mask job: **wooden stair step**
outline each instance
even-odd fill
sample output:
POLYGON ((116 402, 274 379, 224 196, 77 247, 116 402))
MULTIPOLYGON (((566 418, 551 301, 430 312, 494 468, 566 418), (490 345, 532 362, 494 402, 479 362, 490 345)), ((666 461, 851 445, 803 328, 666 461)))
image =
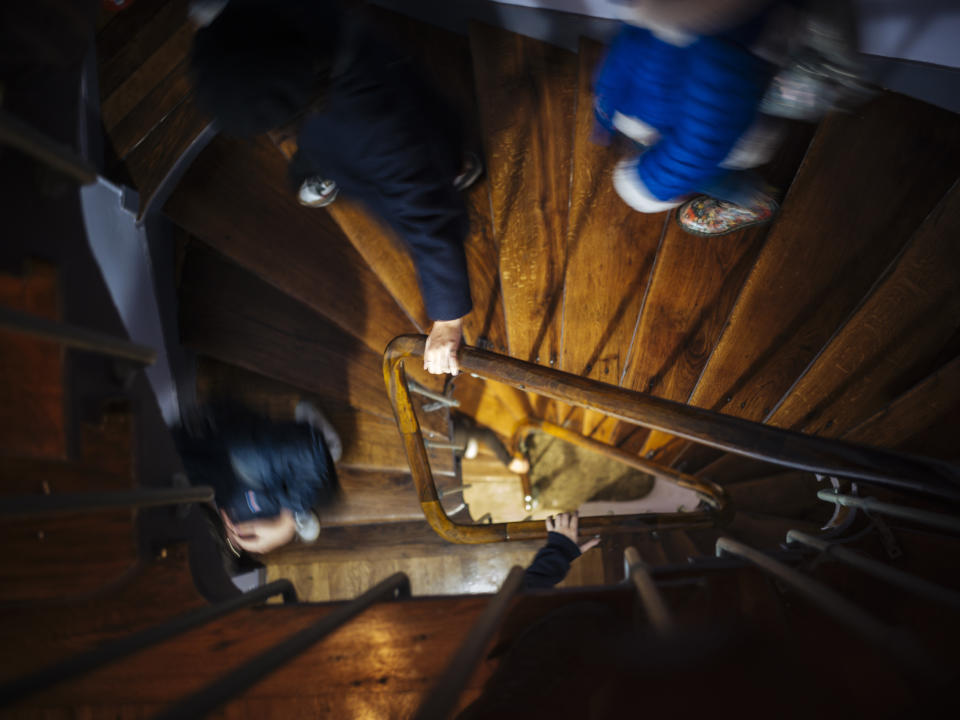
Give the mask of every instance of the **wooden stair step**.
POLYGON ((282 292, 308 306, 378 354, 396 336, 417 330, 326 211, 300 206, 289 183, 285 160, 267 140, 245 141, 218 136, 196 159, 163 209, 173 221, 282 292))
MULTIPOLYGON (((0 436, 0 455, 53 459, 67 459, 68 443, 65 410, 65 379, 64 352, 58 343, 26 336, 12 331, 0 330, 0 436)), ((48 263, 33 261, 26 265, 20 275, 0 274, 0 305, 49 320, 59 320, 61 316, 60 302, 59 273, 56 267, 48 263)))
POLYGON ((511 356, 556 367, 560 361, 562 293, 566 263, 567 217, 577 80, 576 56, 567 51, 491 26, 475 23, 470 25, 470 39, 491 198, 494 241, 499 249, 501 281, 511 356))
MULTIPOLYGON (((831 114, 822 123, 730 317, 729 322, 688 402, 755 421, 767 420, 804 371, 865 299, 926 218, 935 210, 960 174, 960 123, 954 114, 893 93, 881 94, 855 115, 831 114), (903 183, 905 177, 925 179, 922 183, 903 183)), ((679 444, 675 462, 682 462, 688 472, 695 472, 720 457, 718 451, 679 444)))
POLYGON ((763 420, 901 250, 921 222, 930 214, 960 173, 960 123, 954 114, 887 92, 855 114, 832 114, 822 123, 730 317, 729 323, 690 399, 692 404, 724 411, 746 419, 763 420), (921 178, 924 182, 904 183, 903 178, 921 178))
MULTIPOLYGON (((946 363, 921 381, 869 417, 841 435, 841 439, 856 443, 894 449, 956 461, 958 456, 955 440, 955 430, 960 413, 960 356, 946 363)), ((698 475, 722 484, 738 482, 764 476, 775 466, 730 454, 724 454, 698 471, 698 475)))
POLYGON ((843 435, 845 440, 887 447, 895 447, 908 451, 926 453, 949 460, 957 461, 956 434, 956 419, 960 413, 960 355, 947 363, 892 402, 843 435))
MULTIPOLYGON (((622 386, 678 402, 688 402, 725 328, 732 309, 770 231, 770 225, 747 229, 726 235, 719 244, 716 238, 701 238, 684 232, 675 221, 675 212, 671 212, 665 226, 642 314, 639 318, 631 356, 624 373, 622 386)), ((813 129, 809 124, 793 124, 769 165, 761 170, 773 186, 789 187, 810 145, 813 129)), ((640 453, 658 452, 658 461, 668 465, 677 457, 666 445, 673 436, 659 432, 651 432, 640 453)))
POLYGON ((279 380, 294 386, 386 418, 392 418, 392 412, 383 387, 380 356, 308 308, 210 250, 191 244, 182 271, 180 293, 181 336, 184 343, 198 352, 279 380))
POLYGON ((861 305, 818 356, 766 422, 821 436, 837 437, 880 409, 934 370, 941 352, 960 328, 960 253, 956 241, 956 230, 960 225, 960 186, 955 185, 916 231, 903 252, 861 305))
MULTIPOLYGON (((616 385, 620 384, 628 363, 638 317, 644 302, 651 272, 668 214, 647 215, 635 212, 620 199, 612 186, 612 171, 625 150, 618 142, 605 147, 592 140, 595 129, 592 82, 605 50, 600 43, 582 38, 579 46, 575 129, 572 165, 572 177, 563 296, 561 369, 616 385)), ((606 429, 598 432, 606 437, 615 428, 616 422, 596 413, 588 413, 572 422, 587 434, 593 435, 602 421, 606 429)))
POLYGON ((147 561, 129 578, 129 582, 111 588, 111 592, 94 594, 73 603, 39 603, 19 604, 5 607, 6 622, 0 625, 0 679, 5 681, 39 669, 78 653, 97 647, 105 641, 140 630, 207 603, 195 589, 189 563, 187 545, 183 543, 165 549, 161 554, 147 561))
MULTIPOLYGON (((136 564, 138 553, 134 513, 129 510, 4 519, 0 526, 0 543, 6 550, 0 557, 0 600, 20 602, 54 599, 63 602, 97 592, 123 580, 136 564)), ((133 487, 133 427, 131 418, 127 412, 105 412, 99 425, 84 425, 81 430, 81 460, 63 461, 4 458, 0 463, 0 486, 5 494, 49 494, 59 492, 88 492, 98 490, 125 490, 133 487)))
POLYGON ((101 118, 112 149, 140 194, 140 217, 151 204, 156 193, 181 156, 208 125, 211 120, 196 107, 189 75, 189 55, 196 30, 186 15, 188 3, 184 0, 162 3, 155 0, 141 0, 135 12, 125 11, 101 28, 96 37, 101 98, 101 118))

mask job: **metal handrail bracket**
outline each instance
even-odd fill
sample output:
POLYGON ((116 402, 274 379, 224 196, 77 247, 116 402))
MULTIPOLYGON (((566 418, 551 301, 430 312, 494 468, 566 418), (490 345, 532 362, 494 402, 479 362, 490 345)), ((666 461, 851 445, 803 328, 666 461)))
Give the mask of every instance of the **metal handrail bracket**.
POLYGON ((142 631, 111 641, 0 687, 0 706, 10 705, 22 699, 52 686, 122 659, 148 647, 167 641, 196 627, 206 624, 234 611, 260 603, 275 595, 282 595, 285 603, 297 602, 296 592, 290 580, 277 580, 215 605, 209 605, 171 619, 142 631))
MULTIPOLYGON (((458 353, 461 371, 585 409, 601 412, 613 418, 657 430, 726 451, 787 467, 832 476, 847 477, 937 494, 960 501, 960 468, 940 462, 793 432, 678 403, 478 349, 463 346, 458 353)), ((383 365, 384 378, 425 518, 438 534, 457 544, 545 538, 543 523, 533 521, 476 525, 453 523, 441 507, 404 370, 405 359, 423 356, 425 336, 406 335, 395 338, 385 350, 383 365)), ((696 492, 714 497, 708 512, 592 517, 581 518, 581 529, 595 533, 688 527, 723 522, 731 509, 724 494, 715 486, 697 481, 696 492)))

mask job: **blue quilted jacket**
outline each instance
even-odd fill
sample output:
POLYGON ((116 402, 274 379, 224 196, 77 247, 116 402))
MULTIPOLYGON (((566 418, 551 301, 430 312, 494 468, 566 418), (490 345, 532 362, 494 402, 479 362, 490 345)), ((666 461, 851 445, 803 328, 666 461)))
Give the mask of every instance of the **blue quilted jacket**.
POLYGON ((646 29, 625 25, 612 45, 595 81, 596 111, 599 122, 611 130, 614 113, 638 118, 660 131, 660 140, 642 156, 638 169, 639 176, 654 197, 667 201, 694 191, 726 171, 719 167, 738 139, 750 126, 773 70, 768 63, 749 52, 743 43, 751 33, 755 22, 750 27, 715 37, 701 36, 685 47, 670 44, 659 39, 646 29))

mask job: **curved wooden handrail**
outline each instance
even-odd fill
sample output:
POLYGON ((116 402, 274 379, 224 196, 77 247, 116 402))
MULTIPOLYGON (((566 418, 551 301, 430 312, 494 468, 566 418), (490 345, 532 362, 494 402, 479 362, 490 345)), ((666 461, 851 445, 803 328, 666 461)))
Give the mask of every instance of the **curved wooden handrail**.
MULTIPOLYGON (((463 346, 459 353, 460 370, 582 408, 601 412, 617 419, 658 430, 729 452, 787 467, 829 476, 845 477, 931 494, 960 502, 960 468, 944 462, 788 431, 667 400, 478 349, 463 346)), ((396 337, 385 350, 383 364, 384 379, 403 441, 422 509, 429 524, 444 538, 455 543, 482 543, 545 537, 543 522, 535 521, 474 525, 455 523, 446 515, 440 503, 419 426, 409 394, 403 364, 406 358, 423 356, 425 340, 424 335, 405 335, 396 337)), ((712 509, 706 511, 581 518, 580 525, 586 532, 597 533, 650 529, 664 529, 708 525, 727 520, 733 509, 722 494, 712 509)))

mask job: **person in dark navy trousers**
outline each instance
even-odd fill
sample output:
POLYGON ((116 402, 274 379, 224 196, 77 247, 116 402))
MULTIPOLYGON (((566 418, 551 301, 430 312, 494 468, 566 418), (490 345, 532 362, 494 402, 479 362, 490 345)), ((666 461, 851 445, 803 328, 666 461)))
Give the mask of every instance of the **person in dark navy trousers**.
POLYGON ((191 61, 199 106, 214 117, 222 131, 235 135, 250 136, 281 129, 296 134, 298 150, 290 169, 302 203, 323 206, 340 194, 358 200, 395 230, 412 252, 426 309, 433 322, 424 357, 424 368, 435 374, 458 373, 457 352, 462 336, 462 318, 473 308, 463 245, 470 224, 462 192, 482 171, 478 157, 465 152, 459 118, 421 76, 418 68, 355 13, 343 10, 338 3, 315 0, 232 0, 196 34, 191 61))

